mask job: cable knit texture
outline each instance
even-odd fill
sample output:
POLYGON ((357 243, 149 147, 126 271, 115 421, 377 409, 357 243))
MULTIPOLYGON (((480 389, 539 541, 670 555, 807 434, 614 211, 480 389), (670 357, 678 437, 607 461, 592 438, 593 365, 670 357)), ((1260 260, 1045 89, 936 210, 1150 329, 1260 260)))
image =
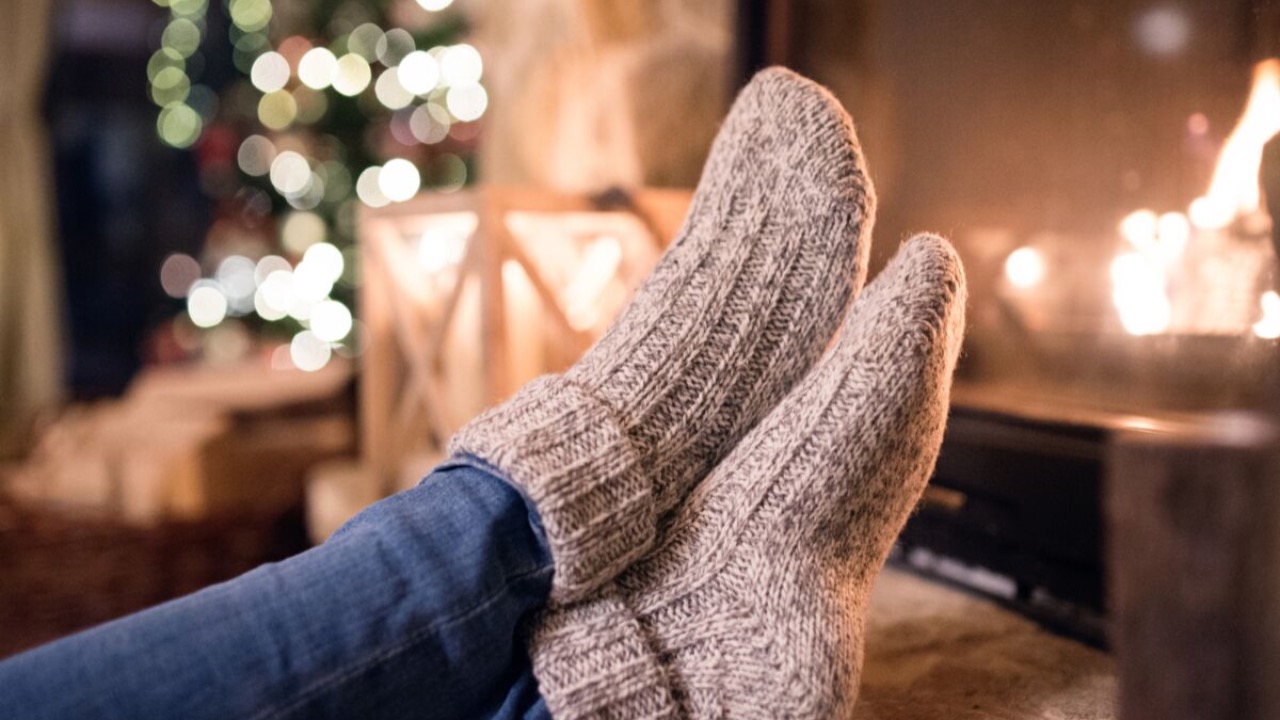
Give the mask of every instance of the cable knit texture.
POLYGON ((555 566, 552 600, 569 603, 610 580, 652 546, 659 517, 671 509, 814 364, 838 326, 850 300, 863 283, 875 200, 849 116, 825 89, 784 69, 769 69, 757 75, 739 95, 717 137, 682 230, 627 308, 582 360, 561 376, 547 376, 530 383, 508 402, 479 416, 456 435, 450 450, 475 454, 493 463, 525 491, 542 516, 555 566))
POLYGON ((654 550, 587 601, 548 609, 534 626, 529 645, 541 692, 555 718, 846 718, 852 715, 861 667, 864 617, 870 585, 932 472, 945 423, 950 382, 963 330, 964 280, 959 260, 945 240, 921 235, 905 244, 891 263, 854 304, 834 349, 715 469, 671 518, 654 550))

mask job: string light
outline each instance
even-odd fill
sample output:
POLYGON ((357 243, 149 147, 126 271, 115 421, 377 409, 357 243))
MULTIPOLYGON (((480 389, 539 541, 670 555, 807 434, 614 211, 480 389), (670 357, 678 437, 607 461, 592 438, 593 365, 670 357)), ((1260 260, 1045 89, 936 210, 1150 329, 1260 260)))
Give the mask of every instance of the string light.
POLYGON ((367 61, 359 55, 354 53, 348 53, 337 60, 334 74, 332 80, 332 86, 338 92, 347 96, 354 96, 360 93, 368 86, 371 79, 371 70, 367 61))
MULTIPOLYGON (((334 233, 340 238, 351 232, 351 195, 372 208, 412 199, 423 185, 423 175, 412 161, 397 157, 364 169, 353 182, 352 173, 325 143, 333 141, 288 129, 321 121, 329 110, 328 89, 352 98, 370 89, 380 105, 396 113, 400 143, 438 143, 445 139, 456 121, 469 122, 484 115, 489 97, 480 82, 484 69, 480 53, 468 43, 418 50, 410 31, 363 23, 336 41, 342 56, 301 36, 289 37, 273 49, 268 31, 274 15, 272 0, 224 0, 231 23, 232 59, 258 94, 238 89, 224 98, 234 112, 255 112, 262 127, 279 134, 250 134, 235 149, 236 166, 248 177, 265 177, 293 209, 281 221, 279 243, 293 257, 301 256, 296 265, 276 254, 256 260, 238 253, 223 257, 210 278, 202 279, 198 259, 178 252, 167 257, 160 269, 160 284, 169 296, 185 300, 190 323, 204 330, 204 352, 208 360, 241 358, 249 349, 246 324, 228 317, 253 313, 267 323, 293 318, 306 328, 274 352, 271 365, 315 372, 329 363, 335 347, 352 335, 357 324, 348 305, 330 296, 339 281, 348 289, 355 281, 354 248, 341 249, 329 240, 330 226, 315 207, 323 202, 334 203, 334 233), (373 61, 385 67, 374 77, 373 61)), ((151 98, 159 108, 156 133, 168 145, 184 149, 198 143, 207 123, 219 114, 219 96, 209 88, 195 83, 204 67, 200 51, 210 0, 153 0, 170 11, 157 48, 146 64, 151 98)), ((468 174, 464 161, 448 152, 429 161, 432 181, 444 192, 463 185, 468 174)), ((452 5, 452 0, 417 0, 426 11, 438 12, 452 5)), ((436 247, 456 264, 465 242, 436 247)), ((255 189, 257 201, 266 213, 268 197, 255 189)), ((360 104, 365 113, 377 107, 360 104)))
POLYGON ((306 86, 316 90, 323 90, 331 85, 337 66, 337 58, 329 49, 322 47, 316 47, 306 52, 298 63, 298 79, 306 86))
POLYGON ((287 59, 280 52, 271 51, 262 54, 253 63, 250 74, 251 81, 255 88, 264 93, 270 93, 281 89, 285 87, 290 77, 290 67, 287 59))
POLYGON ((476 120, 483 115, 488 105, 487 93, 481 85, 472 85, 450 88, 446 96, 446 106, 450 113, 459 120, 464 122, 476 120))
POLYGON ((479 82, 483 71, 483 63, 480 54, 473 46, 464 43, 448 47, 442 54, 440 60, 441 75, 445 84, 452 87, 459 87, 473 85, 479 82))
POLYGON ((384 165, 378 177, 378 186, 384 196, 392 202, 403 202, 417 194, 421 184, 421 177, 416 167, 409 161, 401 158, 397 158, 389 161, 384 165))
POLYGON ((435 89, 440 79, 440 69, 437 60, 425 51, 414 51, 405 56, 401 61, 398 67, 398 79, 405 89, 416 95, 423 96, 435 89))

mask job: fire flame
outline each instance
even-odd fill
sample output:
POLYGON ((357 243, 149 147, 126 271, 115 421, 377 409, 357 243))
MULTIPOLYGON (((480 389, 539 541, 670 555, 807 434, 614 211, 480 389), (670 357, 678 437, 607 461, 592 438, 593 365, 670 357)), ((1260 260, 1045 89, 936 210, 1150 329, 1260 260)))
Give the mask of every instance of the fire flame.
POLYGON ((1190 270, 1183 255, 1189 243, 1208 242, 1211 254, 1220 230, 1239 220, 1258 219, 1262 210, 1259 176, 1265 144, 1280 132, 1280 60, 1270 59, 1255 65, 1252 87, 1242 116, 1223 146, 1207 192, 1190 204, 1187 215, 1138 210, 1123 218, 1118 229, 1129 245, 1111 264, 1112 299, 1126 332, 1136 336, 1174 332, 1223 332, 1222 328, 1248 330, 1251 323, 1255 336, 1268 339, 1280 338, 1280 295, 1270 291, 1261 298, 1263 320, 1245 319, 1257 308, 1238 308, 1222 297, 1223 286, 1254 282, 1250 264, 1222 259, 1218 276, 1206 287, 1207 276, 1190 270), (1193 235, 1192 226, 1201 232, 1193 235))
POLYGON ((1237 217, 1257 212, 1261 205, 1258 179, 1263 149, 1266 143, 1280 131, 1280 60, 1269 59, 1255 65, 1252 86, 1243 115, 1223 146, 1208 192, 1190 205, 1191 220, 1198 228, 1213 229, 1224 227, 1237 217))

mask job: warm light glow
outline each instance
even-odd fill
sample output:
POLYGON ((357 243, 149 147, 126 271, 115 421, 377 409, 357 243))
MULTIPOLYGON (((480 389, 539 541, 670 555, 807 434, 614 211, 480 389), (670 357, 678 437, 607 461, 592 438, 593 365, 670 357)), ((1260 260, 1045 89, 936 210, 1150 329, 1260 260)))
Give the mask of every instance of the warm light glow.
POLYGON ((242 314, 248 310, 251 305, 251 300, 256 288, 256 284, 254 276, 255 264, 253 260, 241 255, 232 255, 225 258, 219 265, 215 275, 216 280, 226 296, 235 314, 242 314))
POLYGON ((255 307, 260 315, 266 320, 276 320, 285 317, 290 309, 298 302, 297 296, 294 290, 293 274, 291 270, 275 270, 270 273, 260 285, 255 300, 255 307))
POLYGON ((1157 231, 1159 243, 1158 252, 1168 260, 1172 261, 1179 257, 1188 244, 1191 234, 1191 225, 1186 215, 1176 212, 1169 212, 1161 215, 1157 222, 1157 231))
POLYGON ((316 47, 306 52, 299 62, 298 75, 301 82, 308 87, 318 90, 322 90, 328 87, 332 82, 337 69, 337 58, 331 51, 323 47, 316 47))
POLYGON ((440 142, 446 138, 452 123, 445 110, 435 103, 429 102, 416 108, 410 117, 410 131, 417 140, 425 144, 432 144, 440 142))
POLYGON ((1253 325, 1253 331, 1256 336, 1263 339, 1272 340, 1280 338, 1280 296, 1274 291, 1268 291, 1261 296, 1261 304, 1263 315, 1261 319, 1253 325))
POLYGON ((280 271, 291 271, 292 267, 288 261, 282 257, 275 255, 267 255, 260 259, 257 263, 254 270, 254 280, 258 285, 262 285, 273 272, 280 271))
POLYGON ((326 300, 316 305, 313 310, 309 324, 310 330, 318 339, 328 342, 339 342, 349 334, 353 325, 353 318, 351 312, 345 305, 333 300, 326 300))
POLYGON ((324 240, 326 236, 326 224, 320 216, 311 212, 299 211, 289 213, 285 218, 281 226, 281 242, 285 249, 296 255, 301 255, 314 245, 324 240))
POLYGON ((276 148, 271 141, 260 135, 250 135, 241 143, 237 155, 237 161, 240 169, 248 175, 257 177, 265 175, 270 171, 272 162, 276 155, 276 148))
POLYGON ((397 67, 398 73, 398 79, 405 89, 416 95, 425 95, 435 88, 440 79, 440 69, 436 59, 426 52, 422 51, 413 51, 404 57, 397 67))
POLYGON ((476 84, 472 85, 450 88, 446 97, 446 106, 450 113, 459 120, 464 122, 476 120, 486 111, 488 103, 488 95, 482 86, 476 84))
POLYGON ((295 335, 290 344, 290 357, 294 365, 300 370, 312 372, 322 369, 329 361, 331 357, 331 349, 329 344, 319 338, 310 331, 302 331, 295 335))
POLYGON ((1022 247, 1013 251, 1006 259, 1004 266, 1005 275, 1009 282, 1014 286, 1021 289, 1028 289, 1040 284, 1045 274, 1045 263, 1040 251, 1030 247, 1022 247))
POLYGON ((347 39, 347 46, 350 52, 357 54, 365 60, 370 62, 377 59, 377 48, 380 42, 384 40, 384 33, 375 23, 365 23, 352 30, 347 39))
POLYGON ((454 0, 417 0, 418 4, 425 9, 432 12, 436 12, 444 9, 451 5, 454 0))
POLYGON ((191 290, 187 298, 188 313, 193 324, 202 328, 209 328, 217 325, 225 319, 228 308, 227 298, 213 282, 203 281, 196 284, 191 290))
POLYGON ((360 201, 369 206, 376 208, 388 205, 391 201, 382 192, 379 181, 382 170, 382 166, 373 166, 363 170, 356 182, 356 192, 360 201))
POLYGON ((1139 249, 1146 249, 1154 245, 1158 227, 1158 216, 1154 211, 1147 209, 1140 209, 1129 214, 1120 222, 1119 229, 1120 233, 1130 244, 1139 249))
POLYGON ((1233 217, 1257 212, 1261 206, 1258 178, 1264 144, 1280 131, 1280 60, 1268 58, 1255 66, 1253 84, 1243 115, 1235 128, 1224 144, 1208 192, 1191 207, 1192 219, 1199 227, 1212 228, 1225 226, 1233 217))
POLYGON ((284 88, 290 78, 290 67, 286 58, 280 53, 272 51, 261 54, 253 63, 250 74, 251 81, 255 88, 264 93, 270 93, 284 88))
POLYGON ((406 107, 414 100, 414 94, 405 88, 399 79, 398 68, 392 67, 380 74, 375 85, 375 95, 382 104, 389 109, 396 110, 406 107))
POLYGON ((432 218, 432 223, 419 238, 417 246, 417 258, 420 267, 429 274, 439 273, 460 263, 465 253, 467 241, 476 230, 478 219, 476 215, 468 212, 439 215, 432 218))
POLYGON ((1114 258, 1110 270, 1113 288, 1113 301, 1125 330, 1133 335, 1145 335, 1161 333, 1168 329, 1172 318, 1172 308, 1166 293, 1164 272, 1149 259, 1137 253, 1126 253, 1114 258))
POLYGON ((596 326, 601 320, 599 297, 614 277, 623 257, 622 246, 616 237, 604 236, 592 242, 584 251, 580 267, 573 279, 566 287, 563 294, 566 318, 575 330, 584 331, 596 326))
POLYGON ((311 271, 331 285, 341 277, 344 269, 344 259, 340 250, 332 244, 321 242, 310 246, 305 252, 296 272, 301 272, 304 267, 311 271))
POLYGON ((296 101, 289 92, 282 90, 277 90, 264 95, 259 99, 258 112, 259 121, 267 128, 273 130, 281 130, 289 126, 296 119, 298 109, 296 101))
POLYGON ((378 186, 384 196, 392 202, 403 202, 417 194, 421 184, 421 179, 418 169, 409 161, 401 158, 397 158, 389 161, 384 165, 378 177, 378 186))
POLYGON ((355 96, 364 90, 368 85, 371 79, 371 70, 367 61, 359 55, 352 53, 348 53, 337 60, 332 81, 332 85, 337 92, 347 96, 355 96))
POLYGON ((306 159, 298 153, 293 151, 285 151, 278 154, 271 164, 270 173, 271 184, 283 195, 296 195, 305 192, 313 174, 306 159))
POLYGON ((483 72, 483 63, 479 52, 471 45, 463 43, 446 48, 440 58, 440 67, 441 75, 445 84, 452 87, 459 87, 473 85, 479 82, 483 72))

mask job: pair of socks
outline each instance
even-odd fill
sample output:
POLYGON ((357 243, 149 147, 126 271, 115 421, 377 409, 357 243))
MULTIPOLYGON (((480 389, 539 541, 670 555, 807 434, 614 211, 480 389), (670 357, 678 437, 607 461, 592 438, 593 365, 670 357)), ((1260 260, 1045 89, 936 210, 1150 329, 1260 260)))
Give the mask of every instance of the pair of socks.
POLYGON ((959 260, 947 242, 927 234, 906 242, 885 270, 862 292, 875 200, 851 121, 828 91, 790 72, 774 68, 758 75, 739 95, 715 142, 682 231, 635 297, 597 344, 569 372, 533 381, 506 403, 483 414, 456 435, 452 449, 484 457, 504 472, 536 504, 556 566, 550 604, 530 631, 529 646, 539 686, 555 718, 653 717, 848 717, 856 699, 869 588, 932 470, 945 422, 950 382, 963 330, 964 280, 959 260))

